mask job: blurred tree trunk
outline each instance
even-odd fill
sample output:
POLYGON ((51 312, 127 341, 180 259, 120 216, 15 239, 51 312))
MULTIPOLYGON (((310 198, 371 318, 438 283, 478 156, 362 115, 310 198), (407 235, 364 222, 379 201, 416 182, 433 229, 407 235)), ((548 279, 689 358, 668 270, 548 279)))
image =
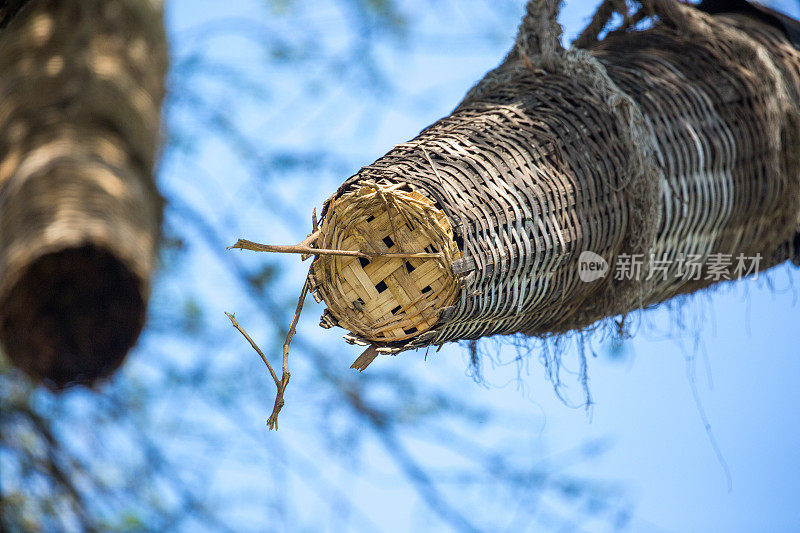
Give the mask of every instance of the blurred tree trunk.
POLYGON ((115 371, 138 336, 143 325, 160 228, 162 201, 154 185, 153 170, 160 137, 160 113, 167 62, 167 49, 160 2, 153 0, 29 0, 0 31, 0 341, 7 358, 34 378, 59 387, 72 383, 90 383, 115 371))

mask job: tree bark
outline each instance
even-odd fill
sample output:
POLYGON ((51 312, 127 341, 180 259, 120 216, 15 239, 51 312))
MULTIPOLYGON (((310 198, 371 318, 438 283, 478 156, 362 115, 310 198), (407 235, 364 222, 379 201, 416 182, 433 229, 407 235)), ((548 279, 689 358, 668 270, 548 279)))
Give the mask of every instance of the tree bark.
POLYGON ((153 0, 32 0, 24 6, 0 33, 0 341, 6 357, 33 377, 57 388, 73 383, 89 384, 118 368, 143 326, 161 221, 162 201, 154 185, 153 170, 160 137, 160 112, 167 66, 167 49, 160 2, 153 0))

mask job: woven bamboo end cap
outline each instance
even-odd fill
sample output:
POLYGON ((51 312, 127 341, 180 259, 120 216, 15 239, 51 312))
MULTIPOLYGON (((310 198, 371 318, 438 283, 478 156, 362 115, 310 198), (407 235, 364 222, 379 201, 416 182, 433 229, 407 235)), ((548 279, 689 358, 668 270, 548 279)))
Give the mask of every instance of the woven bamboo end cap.
POLYGON ((317 287, 331 314, 341 327, 368 341, 375 342, 408 341, 431 329, 440 322, 440 310, 452 304, 459 291, 459 285, 453 273, 452 262, 463 256, 454 239, 450 223, 445 213, 426 195, 406 184, 362 182, 332 201, 322 222, 317 247, 322 248, 359 251, 369 254, 428 254, 422 257, 368 257, 320 256, 314 261, 313 272, 317 287))

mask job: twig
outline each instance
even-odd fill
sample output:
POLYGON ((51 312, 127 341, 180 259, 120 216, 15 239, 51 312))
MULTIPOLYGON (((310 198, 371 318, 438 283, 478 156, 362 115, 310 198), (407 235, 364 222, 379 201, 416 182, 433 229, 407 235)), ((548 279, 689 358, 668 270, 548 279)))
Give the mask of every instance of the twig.
POLYGON ((289 375, 285 364, 282 378, 279 380, 274 370, 265 355, 242 327, 238 323, 233 314, 225 312, 226 315, 230 320, 233 326, 243 335, 253 348, 260 356, 268 368, 277 388, 276 398, 272 413, 268 420, 269 429, 277 429, 277 417, 285 402, 283 398, 284 392, 289 380, 289 375))
MULTIPOLYGON (((307 236, 298 246, 310 246, 316 242, 319 237, 321 233, 317 226, 315 211, 312 214, 312 223, 313 229, 312 233, 307 236)), ((304 254, 301 256, 301 260, 304 261, 311 257, 312 254, 304 254)))
POLYGON ((257 345, 240 325, 233 314, 225 312, 226 315, 230 320, 235 328, 243 335, 253 348, 260 356, 268 368, 271 375, 277 387, 280 387, 280 382, 274 370, 265 355, 257 345))
POLYGON ((394 253, 364 252, 353 250, 338 250, 313 248, 307 245, 300 244, 296 245, 269 245, 257 243, 243 239, 239 239, 236 243, 227 249, 238 249, 264 252, 287 253, 317 255, 326 255, 359 257, 370 259, 378 257, 385 258, 441 258, 441 253, 394 253))
POLYGON ((311 233, 297 246, 309 246, 315 243, 320 235, 320 230, 316 229, 311 233))
POLYGON ((643 6, 631 16, 624 20, 620 27, 609 33, 609 35, 617 35, 625 32, 630 28, 635 27, 640 22, 646 18, 653 16, 654 14, 652 6, 643 6))
POLYGON ((292 339, 296 332, 296 328, 310 285, 308 276, 307 274, 298 302, 295 312, 289 327, 285 341, 283 345, 282 366, 282 376, 279 380, 273 368, 264 354, 257 345, 240 325, 233 314, 225 312, 234 327, 243 335, 253 348, 260 356, 269 370, 277 389, 276 397, 272 413, 268 420, 269 430, 278 429, 278 416, 285 403, 284 398, 284 393, 290 379, 290 375, 288 364, 289 349, 292 339))
MULTIPOLYGON (((580 48, 584 49, 597 42, 598 36, 606 27, 609 23, 616 10, 617 6, 615 0, 604 0, 596 10, 591 21, 582 31, 576 39, 572 42, 572 46, 576 48, 580 48)), ((627 19, 627 15, 624 17, 627 19)))

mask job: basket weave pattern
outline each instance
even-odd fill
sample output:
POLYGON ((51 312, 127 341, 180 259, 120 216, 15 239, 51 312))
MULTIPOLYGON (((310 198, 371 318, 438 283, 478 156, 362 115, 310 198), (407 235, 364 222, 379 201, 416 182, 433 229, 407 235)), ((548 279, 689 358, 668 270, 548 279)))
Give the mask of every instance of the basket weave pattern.
MULTIPOLYGON (((437 304, 438 319, 426 333, 403 337, 402 349, 490 335, 518 333, 543 336, 587 327, 606 317, 624 313, 711 285, 708 279, 684 280, 676 273, 678 254, 696 254, 703 260, 716 253, 762 255, 761 270, 787 260, 800 219, 800 54, 777 29, 740 15, 712 17, 675 3, 669 12, 683 17, 681 24, 666 18, 648 30, 613 34, 588 50, 617 88, 636 103, 647 134, 632 140, 651 154, 653 171, 640 183, 633 183, 630 169, 629 132, 591 76, 569 76, 532 67, 514 52, 470 92, 454 112, 350 178, 326 204, 322 216, 346 223, 336 203, 366 181, 412 187, 432 199, 449 220, 463 256, 450 265, 460 287, 452 305, 437 304), (625 281, 612 279, 619 255, 637 253, 672 262, 665 277, 625 281), (578 257, 582 251, 592 251, 609 261, 612 275, 590 284, 578 279, 578 257)), ((372 340, 372 332, 350 328, 326 296, 331 310, 352 333, 351 340, 372 340)), ((324 294, 331 287, 318 277, 314 285, 324 294)))
POLYGON ((417 258, 374 258, 323 256, 314 262, 313 277, 322 288, 319 295, 328 303, 330 312, 323 316, 323 326, 337 324, 371 341, 393 342, 414 338, 439 322, 439 309, 452 303, 459 288, 451 269, 452 261, 460 257, 447 217, 431 200, 406 185, 398 184, 381 185, 373 182, 365 183, 335 199, 323 221, 318 247, 333 249, 360 250, 376 253, 400 253, 415 252, 442 253, 443 259, 417 258))

